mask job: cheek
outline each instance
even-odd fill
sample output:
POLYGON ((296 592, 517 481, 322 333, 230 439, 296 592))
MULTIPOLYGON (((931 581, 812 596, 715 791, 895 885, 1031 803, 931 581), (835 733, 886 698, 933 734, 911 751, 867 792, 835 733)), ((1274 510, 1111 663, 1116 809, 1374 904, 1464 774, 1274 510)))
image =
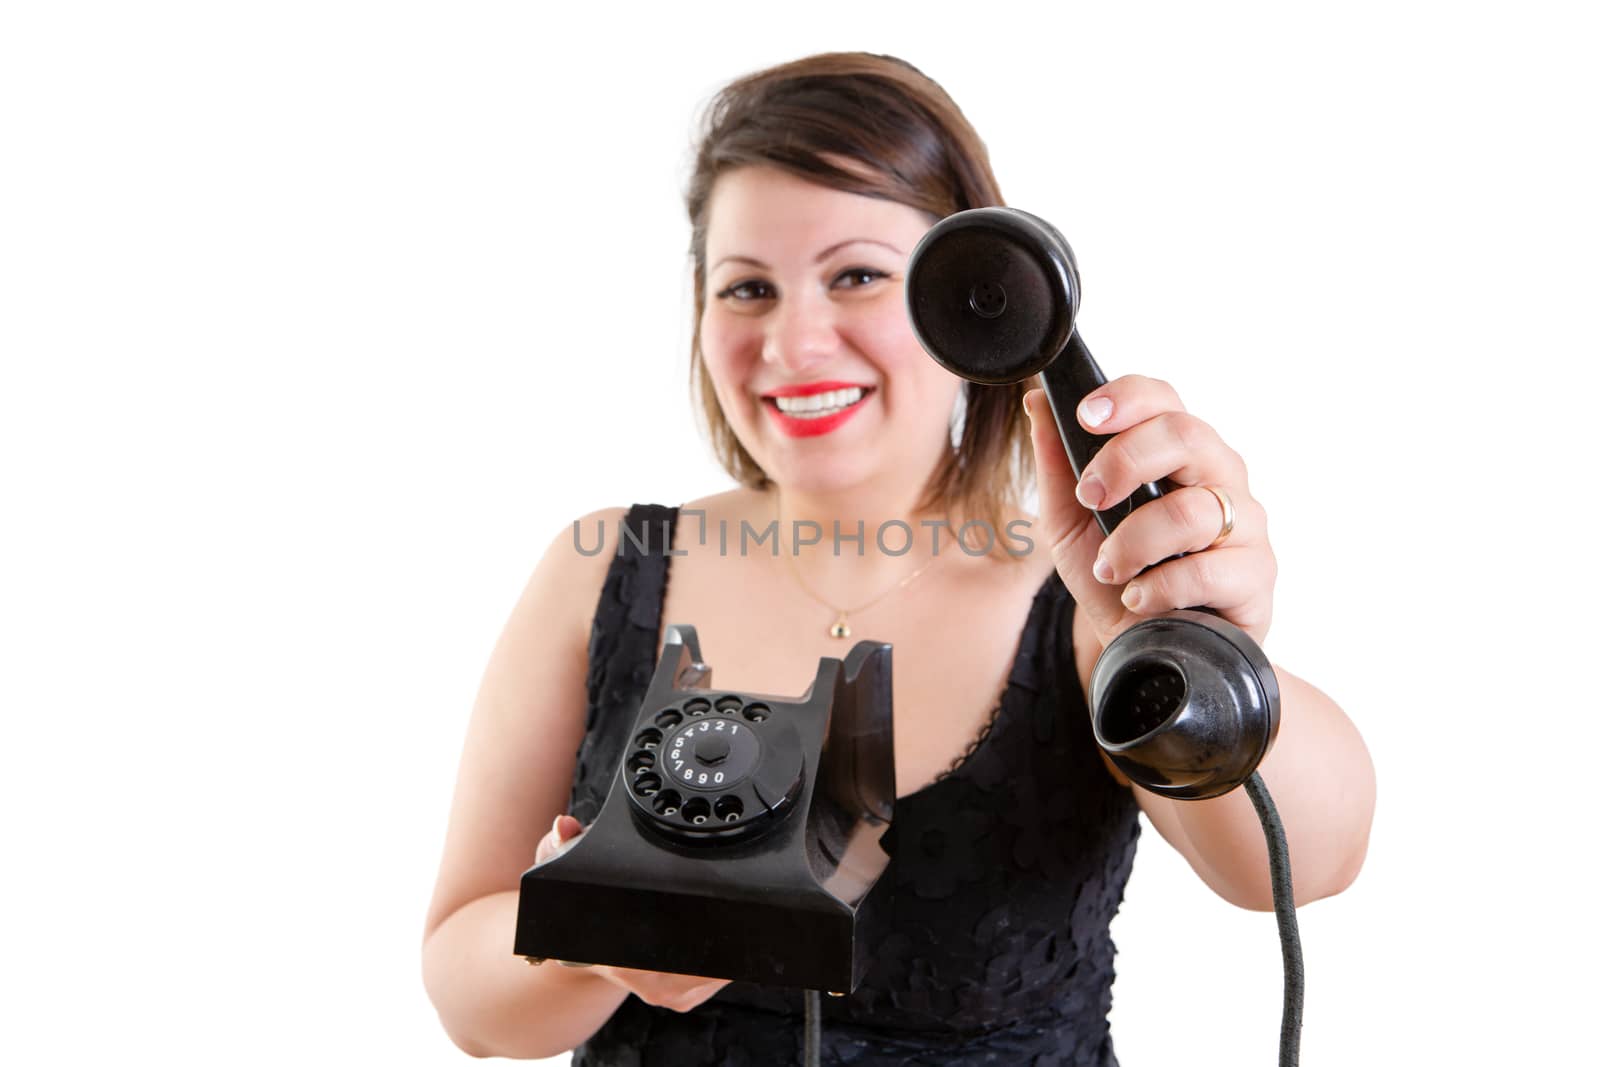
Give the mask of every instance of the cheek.
POLYGON ((925 351, 917 340, 903 311, 897 308, 893 314, 883 314, 858 322, 854 340, 859 350, 869 354, 882 371, 889 385, 884 400, 891 409, 899 405, 914 405, 927 408, 930 415, 947 416, 960 386, 960 379, 937 364, 925 351))
POLYGON ((725 408, 745 389, 744 384, 759 353, 759 339, 753 337, 748 325, 734 317, 709 311, 702 317, 700 332, 701 353, 718 395, 725 408))

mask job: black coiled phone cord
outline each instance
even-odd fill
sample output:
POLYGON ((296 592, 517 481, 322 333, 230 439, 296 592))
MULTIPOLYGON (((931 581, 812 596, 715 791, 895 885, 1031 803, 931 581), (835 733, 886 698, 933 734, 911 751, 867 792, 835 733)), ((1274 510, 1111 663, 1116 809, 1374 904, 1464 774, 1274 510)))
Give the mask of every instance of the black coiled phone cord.
MULTIPOLYGON (((1252 773, 1243 785, 1263 826, 1269 855, 1273 902, 1281 943, 1284 967, 1284 1004, 1280 1035, 1279 1067, 1297 1067, 1304 994, 1304 970, 1295 909, 1286 836, 1279 815, 1259 773, 1252 773)), ((804 1067, 820 1067, 820 992, 805 990, 804 1067)))

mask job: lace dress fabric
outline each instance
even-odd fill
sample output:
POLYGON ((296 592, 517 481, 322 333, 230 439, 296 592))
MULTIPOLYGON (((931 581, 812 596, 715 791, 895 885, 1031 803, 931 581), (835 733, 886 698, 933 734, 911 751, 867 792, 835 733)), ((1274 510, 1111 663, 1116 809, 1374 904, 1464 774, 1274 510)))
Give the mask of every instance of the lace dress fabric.
MULTIPOLYGON (((887 836, 890 925, 860 986, 846 998, 822 997, 822 1063, 838 1065, 1030 1065, 1034 1067, 1115 1066, 1108 1022, 1115 951, 1108 930, 1123 896, 1139 830, 1135 801, 1108 774, 1096 750, 1070 647, 1073 600, 1053 573, 1034 596, 1003 695, 980 738, 935 782, 898 800, 887 836)), ((653 673, 677 509, 637 504, 624 520, 636 534, 613 560, 597 606, 589 645, 588 718, 573 783, 571 812, 585 823, 595 818, 623 750, 625 735, 653 673)), ((689 1013, 652 1007, 631 996, 573 1056, 573 1067, 764 1067, 801 1062, 803 1031, 803 991, 735 982, 689 1013)))

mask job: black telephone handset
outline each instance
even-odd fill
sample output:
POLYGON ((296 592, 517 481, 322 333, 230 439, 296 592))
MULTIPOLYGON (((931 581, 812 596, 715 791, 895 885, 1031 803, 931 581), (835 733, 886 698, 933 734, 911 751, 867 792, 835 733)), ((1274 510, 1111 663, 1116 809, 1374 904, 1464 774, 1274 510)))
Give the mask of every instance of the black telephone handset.
MULTIPOLYGON (((1256 768, 1275 739, 1280 717, 1279 685, 1266 655, 1248 634, 1206 608, 1175 611, 1137 624, 1113 639, 1096 662, 1087 694, 1095 740, 1129 779, 1149 791, 1180 799, 1207 799, 1244 785, 1262 821, 1272 862, 1274 904, 1284 949, 1285 998, 1279 1063, 1296 1063, 1303 982, 1285 835, 1256 768)), ((1039 374, 1071 466, 1078 476, 1109 438, 1082 429, 1075 414, 1080 401, 1107 381, 1075 328, 1080 292, 1076 260, 1065 238, 1045 220, 1013 208, 991 207, 957 212, 933 226, 913 250, 907 272, 905 302, 918 341, 937 362, 962 378, 982 384, 1012 384, 1039 374)), ((1168 483, 1146 483, 1117 505, 1093 514, 1107 536, 1132 511, 1174 488, 1168 483)))
MULTIPOLYGON (((965 379, 984 384, 1009 384, 1039 374, 1071 465, 1079 475, 1109 438, 1082 429, 1075 414, 1080 400, 1107 381, 1074 327, 1080 295, 1074 255, 1062 235, 1042 219, 1012 208, 981 208, 953 214, 931 228, 912 253, 905 294, 912 325, 921 344, 938 363, 965 379)), ((1088 694, 1096 740, 1129 779, 1154 792, 1185 800, 1218 796, 1245 782, 1269 749, 1279 722, 1279 689, 1269 661, 1250 635, 1205 609, 1179 611, 1135 625, 1111 642, 1096 664, 1088 694)), ((1146 482, 1122 502, 1094 515, 1107 535, 1133 510, 1159 496, 1172 486, 1146 482)))

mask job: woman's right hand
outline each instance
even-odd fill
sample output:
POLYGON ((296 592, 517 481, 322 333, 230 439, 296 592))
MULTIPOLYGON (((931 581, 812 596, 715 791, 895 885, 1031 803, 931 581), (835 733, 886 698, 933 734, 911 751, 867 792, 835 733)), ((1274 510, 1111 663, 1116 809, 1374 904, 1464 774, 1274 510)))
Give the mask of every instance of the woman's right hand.
MULTIPOLYGON (((604 965, 582 965, 588 973, 605 980, 634 995, 647 1004, 680 1012, 690 1011, 729 984, 728 980, 633 969, 604 965)), ((585 829, 577 819, 569 815, 558 815, 551 830, 536 846, 535 865, 543 863, 568 847, 585 829)))

